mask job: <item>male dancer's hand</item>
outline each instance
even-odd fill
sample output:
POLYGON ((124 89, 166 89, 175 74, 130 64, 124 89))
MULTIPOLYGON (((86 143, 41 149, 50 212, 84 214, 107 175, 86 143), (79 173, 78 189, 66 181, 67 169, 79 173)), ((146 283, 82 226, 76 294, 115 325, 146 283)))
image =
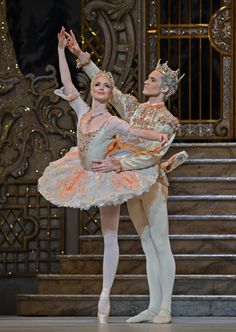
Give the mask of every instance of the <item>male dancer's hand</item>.
POLYGON ((90 59, 90 54, 87 52, 83 52, 78 43, 74 34, 72 30, 71 29, 69 34, 65 30, 65 35, 67 39, 67 47, 71 53, 75 55, 78 59, 79 60, 81 65, 85 65, 85 64, 89 63, 90 59))
POLYGON ((92 167, 91 166, 91 170, 95 172, 99 172, 103 173, 110 172, 114 170, 114 166, 110 157, 109 156, 105 158, 107 159, 101 160, 93 160, 92 162, 96 164, 98 164, 92 167))

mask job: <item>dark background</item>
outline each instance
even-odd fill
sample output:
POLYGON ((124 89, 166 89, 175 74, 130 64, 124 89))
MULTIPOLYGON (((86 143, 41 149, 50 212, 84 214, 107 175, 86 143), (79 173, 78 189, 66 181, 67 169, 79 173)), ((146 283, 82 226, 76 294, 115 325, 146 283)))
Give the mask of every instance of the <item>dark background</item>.
MULTIPOLYGON (((71 27, 80 41, 80 14, 81 0, 7 0, 7 17, 9 30, 15 49, 18 64, 24 76, 32 72, 35 76, 42 76, 47 75, 45 69, 48 64, 54 65, 58 72, 57 49, 57 34, 63 24, 68 31, 71 27)), ((68 59, 72 72, 73 78, 76 74, 75 63, 72 55, 69 55, 68 59)))

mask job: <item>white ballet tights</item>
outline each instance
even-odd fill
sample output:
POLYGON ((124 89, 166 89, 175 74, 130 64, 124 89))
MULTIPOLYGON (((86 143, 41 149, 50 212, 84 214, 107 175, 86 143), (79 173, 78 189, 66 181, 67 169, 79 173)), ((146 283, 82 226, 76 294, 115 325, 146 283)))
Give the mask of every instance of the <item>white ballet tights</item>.
POLYGON ((159 312, 160 308, 165 309, 171 312, 171 299, 175 275, 175 263, 169 241, 169 230, 167 208, 167 202, 168 188, 157 182, 152 188, 150 192, 144 194, 139 198, 130 200, 128 203, 128 208, 130 216, 140 236, 144 252, 146 256, 147 275, 150 294, 150 303, 148 309, 155 313, 159 312))
POLYGON ((120 212, 120 206, 119 205, 115 206, 107 206, 100 208, 101 220, 101 227, 104 240, 104 246, 103 269, 103 280, 102 291, 100 295, 98 306, 100 312, 105 314, 109 305, 109 297, 116 273, 119 259, 118 233, 119 220, 120 212))
POLYGON ((160 272, 159 261, 156 254, 155 248, 152 242, 151 237, 150 230, 148 226, 146 226, 140 236, 143 249, 144 252, 146 257, 146 265, 147 277, 149 288, 150 297, 148 309, 152 312, 157 314, 159 311, 161 300, 162 295, 160 279, 160 272))

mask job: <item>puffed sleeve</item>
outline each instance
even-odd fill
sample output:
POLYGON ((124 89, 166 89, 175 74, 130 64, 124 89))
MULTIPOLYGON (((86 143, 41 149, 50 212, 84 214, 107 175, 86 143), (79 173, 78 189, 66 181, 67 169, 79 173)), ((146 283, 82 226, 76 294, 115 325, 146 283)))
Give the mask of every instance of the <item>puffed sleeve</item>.
POLYGON ((123 158, 119 158, 120 163, 122 168, 122 170, 127 171, 129 170, 142 169, 155 165, 160 159, 161 158, 157 156, 153 156, 149 154, 143 154, 141 155, 133 155, 129 157, 123 158))
POLYGON ((110 130, 111 136, 114 136, 118 134, 126 136, 129 135, 130 130, 131 126, 125 121, 121 119, 116 116, 112 116, 110 122, 109 120, 110 130))
POLYGON ((100 72, 100 70, 93 61, 90 60, 90 61, 87 65, 83 66, 82 67, 84 71, 90 79, 91 81, 95 75, 100 72))
POLYGON ((112 118, 110 122, 112 125, 112 135, 114 135, 119 134, 121 138, 124 137, 126 138, 126 142, 129 143, 129 142, 132 143, 140 141, 142 141, 142 139, 140 136, 140 128, 135 128, 125 121, 115 116, 112 116, 112 118))
MULTIPOLYGON (((159 163, 161 159, 167 152, 176 135, 177 126, 174 126, 170 123, 162 122, 158 122, 154 129, 158 130, 159 132, 163 132, 168 134, 168 140, 157 154, 149 153, 151 154, 142 155, 144 154, 137 155, 133 155, 129 157, 119 159, 123 170, 143 169, 154 165, 154 164, 159 163)), ((147 147, 155 149, 155 146, 158 144, 155 142, 150 142, 145 146, 147 147)))
POLYGON ((159 162, 161 159, 166 153, 176 134, 172 134, 168 141, 161 149, 158 153, 154 154, 153 153, 148 154, 132 155, 128 157, 119 159, 123 170, 128 171, 126 170, 143 169, 152 166, 159 162))
POLYGON ((127 121, 129 121, 135 112, 139 104, 136 98, 136 97, 133 96, 129 94, 125 94, 121 92, 116 86, 113 90, 112 96, 110 100, 110 104, 114 107, 121 117, 123 119, 127 121))
POLYGON ((63 99, 68 101, 70 105, 76 113, 79 120, 85 112, 86 113, 90 109, 88 105, 84 102, 80 95, 80 94, 77 89, 73 86, 72 90, 70 94, 66 95, 64 87, 62 87, 59 89, 54 90, 54 93, 63 99))

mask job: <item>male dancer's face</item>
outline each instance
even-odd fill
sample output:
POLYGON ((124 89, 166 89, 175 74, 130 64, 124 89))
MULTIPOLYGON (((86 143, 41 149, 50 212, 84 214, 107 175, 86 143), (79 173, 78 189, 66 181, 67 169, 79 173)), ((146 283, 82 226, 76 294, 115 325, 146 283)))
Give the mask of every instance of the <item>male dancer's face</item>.
POLYGON ((144 83, 143 94, 149 97, 156 97, 160 95, 162 93, 166 91, 166 87, 162 87, 162 79, 163 75, 160 71, 156 70, 155 70, 153 71, 152 71, 148 77, 148 78, 144 83))

